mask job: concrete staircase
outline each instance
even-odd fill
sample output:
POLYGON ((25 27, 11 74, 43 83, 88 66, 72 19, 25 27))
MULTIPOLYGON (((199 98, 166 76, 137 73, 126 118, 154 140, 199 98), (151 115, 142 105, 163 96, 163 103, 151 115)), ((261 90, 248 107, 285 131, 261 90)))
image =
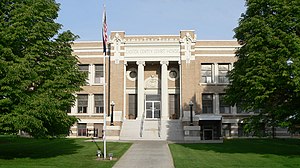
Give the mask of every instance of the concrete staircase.
POLYGON ((140 120, 126 120, 123 122, 120 134, 120 140, 165 140, 182 141, 183 139, 183 131, 182 122, 179 120, 147 120, 147 119, 142 121, 140 120))
POLYGON ((143 132, 142 130, 142 135, 141 139, 150 140, 160 140, 161 138, 160 124, 160 120, 145 120, 144 123, 143 132))
POLYGON ((144 120, 143 122, 140 120, 125 120, 122 125, 121 131, 120 134, 120 140, 158 140, 162 139, 160 137, 159 120, 144 120))

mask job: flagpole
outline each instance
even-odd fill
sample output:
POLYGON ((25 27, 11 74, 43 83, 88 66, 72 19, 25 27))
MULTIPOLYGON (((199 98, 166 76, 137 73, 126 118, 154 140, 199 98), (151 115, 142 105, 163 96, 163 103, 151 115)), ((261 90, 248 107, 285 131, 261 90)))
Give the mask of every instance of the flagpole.
POLYGON ((106 159, 106 79, 105 81, 106 75, 106 65, 105 67, 106 63, 106 59, 105 58, 106 54, 107 53, 103 52, 103 71, 104 77, 103 84, 104 82, 103 89, 103 100, 104 106, 103 104, 104 112, 104 116, 103 114, 104 119, 103 123, 104 121, 103 128, 104 126, 103 133, 103 142, 104 148, 103 146, 104 154, 104 159, 106 159))
POLYGON ((103 74, 104 78, 103 83, 103 104, 104 112, 103 118, 104 116, 103 133, 103 154, 104 152, 103 156, 105 160, 106 158, 106 126, 107 128, 106 119, 106 85, 106 61, 107 47, 107 43, 108 39, 107 32, 106 17, 105 0, 104 2, 103 20, 102 32, 103 46, 103 74))

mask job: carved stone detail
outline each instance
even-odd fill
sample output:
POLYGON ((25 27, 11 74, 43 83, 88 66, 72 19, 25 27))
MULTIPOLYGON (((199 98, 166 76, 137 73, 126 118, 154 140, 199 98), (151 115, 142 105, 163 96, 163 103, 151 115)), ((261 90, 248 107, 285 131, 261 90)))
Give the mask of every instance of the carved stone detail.
POLYGON ((124 45, 124 41, 122 40, 120 35, 118 34, 120 33, 116 33, 116 34, 112 40, 112 44, 114 48, 114 53, 115 63, 118 64, 119 64, 120 56, 121 56, 120 51, 121 53, 121 48, 122 42, 124 45))
POLYGON ((156 89, 160 87, 160 80, 156 77, 151 77, 145 80, 145 88, 148 89, 146 88, 151 89, 156 89))

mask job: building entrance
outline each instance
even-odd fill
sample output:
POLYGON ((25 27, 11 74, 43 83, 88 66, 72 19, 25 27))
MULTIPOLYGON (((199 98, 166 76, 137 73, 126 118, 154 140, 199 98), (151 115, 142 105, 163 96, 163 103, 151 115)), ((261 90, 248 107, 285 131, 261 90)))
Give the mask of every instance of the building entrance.
POLYGON ((145 109, 146 113, 146 118, 151 119, 152 117, 152 119, 156 118, 160 118, 160 107, 161 109, 160 102, 160 95, 146 95, 145 109))

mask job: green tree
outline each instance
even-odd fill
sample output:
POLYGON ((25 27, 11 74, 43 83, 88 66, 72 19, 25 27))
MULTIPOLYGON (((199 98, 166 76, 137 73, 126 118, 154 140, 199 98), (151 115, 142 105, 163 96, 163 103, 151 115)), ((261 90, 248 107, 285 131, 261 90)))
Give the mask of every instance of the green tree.
POLYGON ((61 25, 55 22, 58 15, 59 5, 53 0, 1 0, 0 3, 0 98, 0 132, 9 133, 15 133, 21 130, 26 132, 35 137, 55 136, 68 134, 70 126, 78 120, 74 117, 68 116, 66 112, 68 108, 72 106, 75 100, 74 93, 80 90, 80 86, 84 85, 86 76, 79 71, 77 65, 78 61, 76 57, 72 56, 71 42, 78 38, 69 31, 59 33, 61 25))
MULTIPOLYGON (((260 110, 259 115, 248 119, 250 124, 259 122, 269 127, 284 125, 289 127, 294 132, 300 122, 300 106, 299 102, 300 98, 300 64, 299 60, 300 56, 300 0, 246 0, 246 12, 242 14, 237 28, 235 28, 235 37, 242 46, 236 53, 237 61, 234 65, 234 69, 229 74, 231 83, 226 90, 227 94, 227 100, 233 105, 237 105, 244 110, 260 110), (290 57, 293 61, 293 65, 288 66, 286 62, 290 57)), ((250 126, 247 128, 256 128, 250 126)))

